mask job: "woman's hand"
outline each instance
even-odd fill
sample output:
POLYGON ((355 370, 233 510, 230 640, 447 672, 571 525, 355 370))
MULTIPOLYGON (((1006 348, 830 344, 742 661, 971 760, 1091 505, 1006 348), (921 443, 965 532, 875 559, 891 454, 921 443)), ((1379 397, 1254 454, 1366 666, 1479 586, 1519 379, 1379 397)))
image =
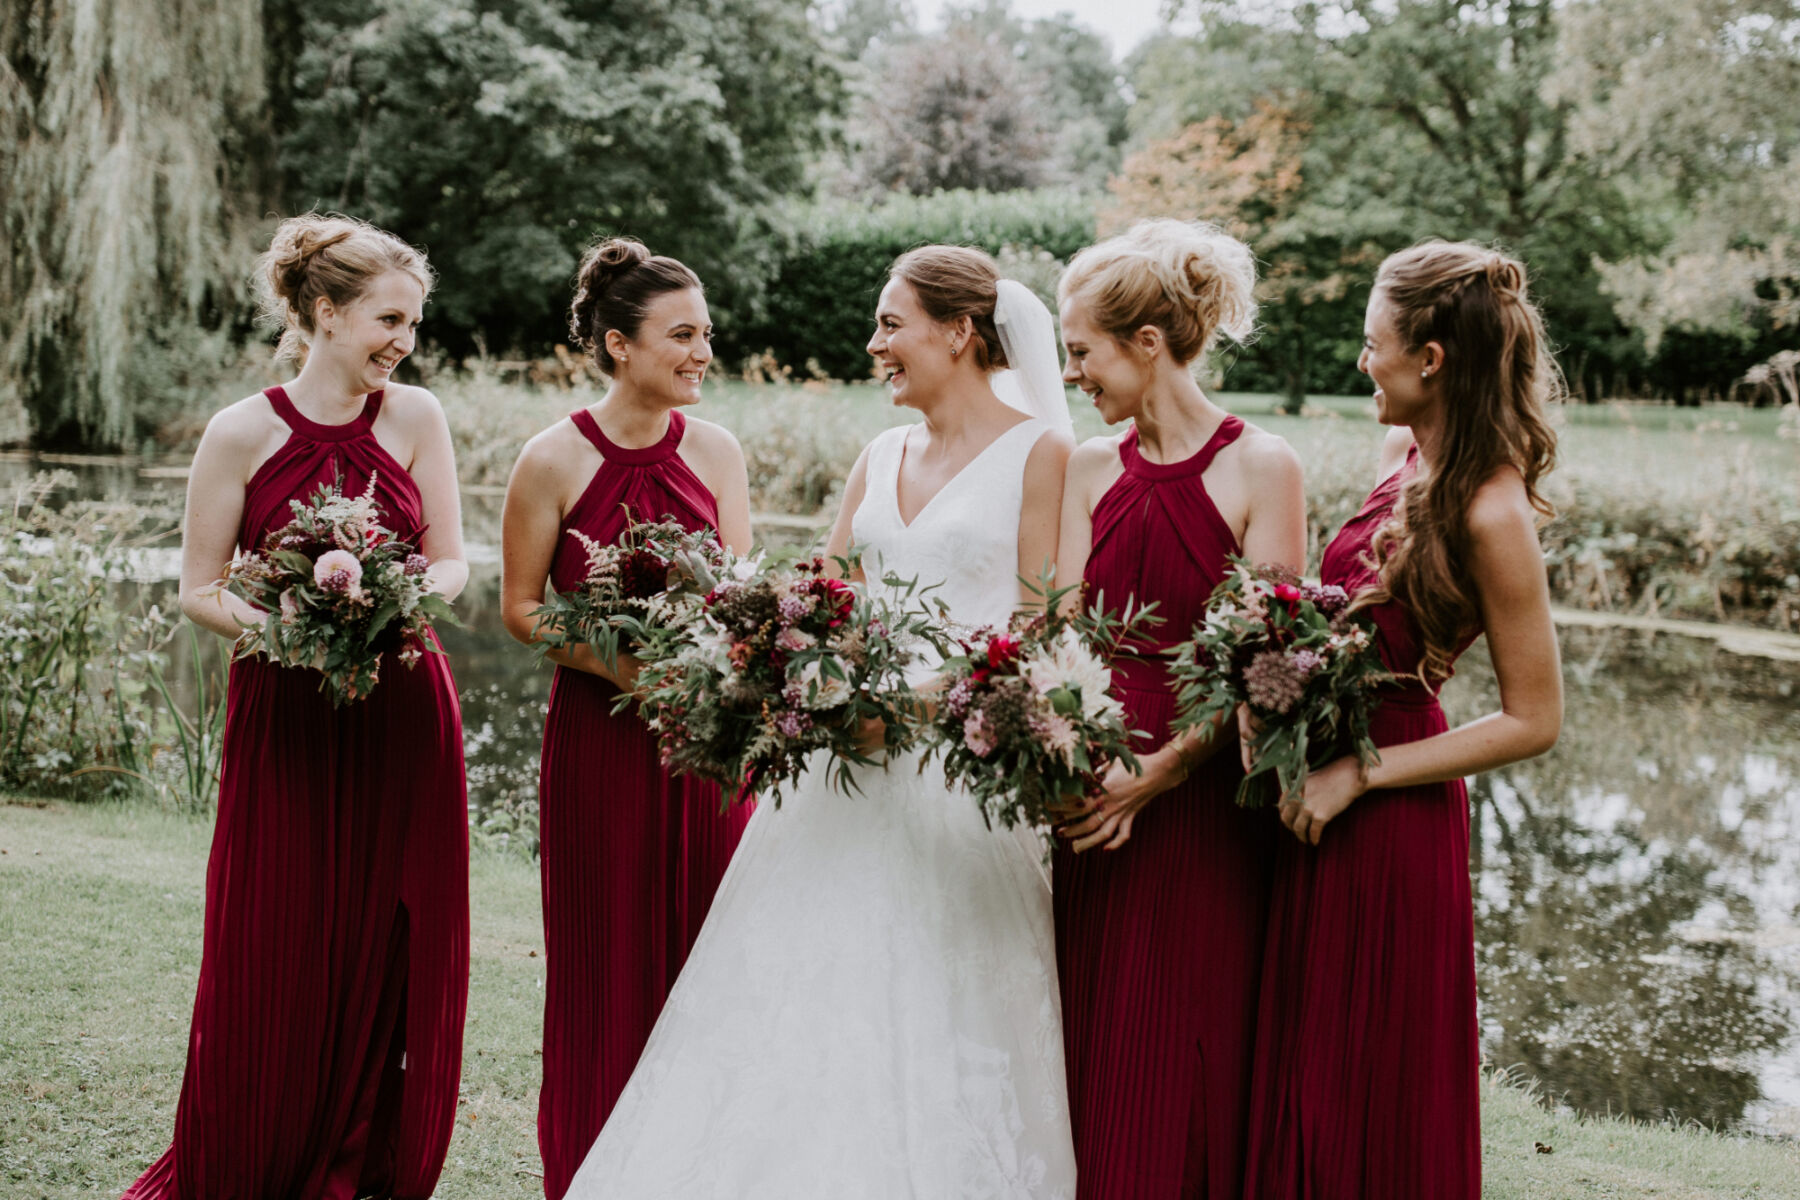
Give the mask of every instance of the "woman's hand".
POLYGON ((1366 770, 1355 756, 1346 756, 1307 774, 1300 798, 1291 802, 1285 801, 1279 807, 1280 820, 1302 842, 1316 846, 1327 824, 1342 812, 1368 789, 1366 770))
POLYGON ((1079 798, 1065 810, 1068 815, 1056 831, 1078 854, 1099 846, 1107 850, 1117 850, 1130 839, 1136 815, 1154 798, 1179 783, 1184 775, 1175 752, 1167 748, 1140 758, 1141 773, 1135 773, 1116 759, 1110 764, 1103 779, 1101 794, 1092 798, 1079 798))
POLYGON ((1256 759, 1254 744, 1263 727, 1260 721, 1251 710, 1248 704, 1239 704, 1236 710, 1236 716, 1239 735, 1241 760, 1246 773, 1254 768, 1256 759))
POLYGON ((870 717, 863 720, 856 730, 853 743, 856 751, 866 757, 872 758, 885 753, 886 749, 887 723, 879 718, 870 717))

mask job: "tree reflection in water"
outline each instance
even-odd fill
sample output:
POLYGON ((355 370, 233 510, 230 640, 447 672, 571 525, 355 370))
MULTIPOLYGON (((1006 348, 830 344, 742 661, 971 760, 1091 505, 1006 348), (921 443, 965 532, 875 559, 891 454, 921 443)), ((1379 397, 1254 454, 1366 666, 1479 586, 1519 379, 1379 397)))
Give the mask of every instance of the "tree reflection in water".
MULTIPOLYGON (((1549 756, 1472 780, 1472 856, 1484 1046, 1498 1065, 1521 1064, 1552 1093, 1579 1109, 1717 1123, 1738 1122, 1764 1094, 1763 1075, 1792 1040, 1796 981, 1792 934, 1800 915, 1800 724, 1793 701, 1800 665, 1739 658, 1690 640, 1565 630, 1566 718, 1561 742, 1549 756)), ((1491 667, 1477 651, 1444 697, 1453 723, 1491 707, 1495 693, 1491 667)))

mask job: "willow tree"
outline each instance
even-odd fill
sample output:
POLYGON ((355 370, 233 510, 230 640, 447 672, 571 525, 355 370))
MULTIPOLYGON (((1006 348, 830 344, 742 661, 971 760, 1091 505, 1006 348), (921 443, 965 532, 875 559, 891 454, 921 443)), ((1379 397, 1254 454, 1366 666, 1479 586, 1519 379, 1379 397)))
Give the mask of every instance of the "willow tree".
POLYGON ((181 360, 204 342, 195 332, 239 312, 266 163, 264 15, 260 0, 9 0, 0 13, 0 330, 0 438, 17 438, 25 421, 39 441, 116 445, 136 433, 137 410, 158 386, 165 392, 190 366, 181 360))

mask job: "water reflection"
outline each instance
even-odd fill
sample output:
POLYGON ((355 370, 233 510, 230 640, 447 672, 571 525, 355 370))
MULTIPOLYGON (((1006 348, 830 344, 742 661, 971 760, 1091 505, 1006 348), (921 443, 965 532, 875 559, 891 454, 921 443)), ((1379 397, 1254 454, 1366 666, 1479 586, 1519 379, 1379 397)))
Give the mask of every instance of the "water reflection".
MULTIPOLYGON (((1494 1062, 1524 1065, 1551 1093, 1584 1110, 1786 1129, 1800 1109, 1792 1044, 1800 947, 1800 721, 1792 701, 1800 667, 1731 656, 1704 642, 1565 629, 1567 717, 1561 742, 1551 755, 1476 779, 1472 785, 1478 960, 1485 1048, 1494 1062)), ((1494 702, 1493 674, 1484 658, 1474 659, 1445 696, 1453 720, 1474 715, 1494 702)))

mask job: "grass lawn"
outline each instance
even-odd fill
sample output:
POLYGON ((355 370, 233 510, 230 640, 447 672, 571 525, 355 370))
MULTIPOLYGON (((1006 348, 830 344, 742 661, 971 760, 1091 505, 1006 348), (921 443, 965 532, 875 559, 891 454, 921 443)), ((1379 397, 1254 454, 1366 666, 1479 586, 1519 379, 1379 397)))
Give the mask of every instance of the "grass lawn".
MULTIPOLYGON (((20 1200, 118 1194, 169 1142, 198 964, 208 824, 144 807, 32 806, 0 801, 0 1190, 20 1200)), ((536 869, 522 859, 480 852, 473 863, 473 957, 461 1106, 439 1195, 476 1200, 541 1196, 534 1133, 543 968, 536 869)), ((1693 1200, 1800 1197, 1800 1145, 1721 1136, 1702 1131, 1560 1115, 1541 1106, 1528 1089, 1492 1078, 1484 1099, 1486 1195, 1504 1200, 1693 1200)))

